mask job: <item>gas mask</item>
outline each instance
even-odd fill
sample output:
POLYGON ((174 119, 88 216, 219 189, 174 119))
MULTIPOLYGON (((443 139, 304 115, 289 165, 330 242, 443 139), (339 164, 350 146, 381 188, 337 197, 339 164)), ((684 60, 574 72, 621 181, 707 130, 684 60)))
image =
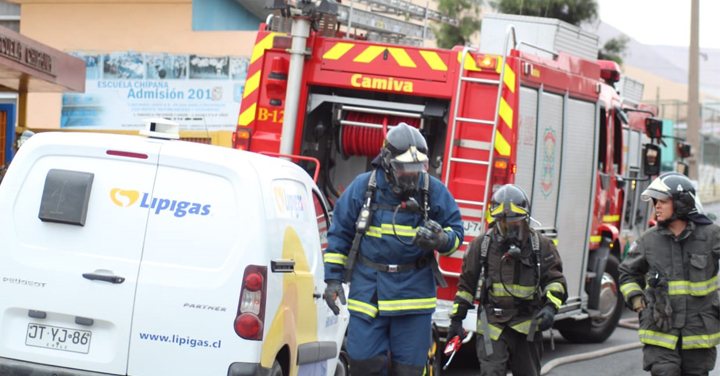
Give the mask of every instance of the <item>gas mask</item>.
POLYGON ((516 218, 507 218, 498 220, 495 225, 501 249, 505 251, 508 257, 515 259, 520 258, 522 241, 524 239, 527 232, 527 222, 524 217, 520 217, 516 218))
POLYGON ((394 195, 399 198, 404 199, 414 196, 419 190, 422 176, 428 170, 428 157, 423 153, 418 151, 415 147, 411 147, 407 152, 390 160, 390 170, 391 190, 394 195))

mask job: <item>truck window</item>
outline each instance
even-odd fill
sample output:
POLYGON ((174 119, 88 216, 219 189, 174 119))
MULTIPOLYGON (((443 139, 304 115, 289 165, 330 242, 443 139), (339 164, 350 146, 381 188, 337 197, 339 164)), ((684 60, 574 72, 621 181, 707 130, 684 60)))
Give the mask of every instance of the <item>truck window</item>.
POLYGON ((313 199, 314 203, 315 215, 317 220, 320 243, 320 245, 323 255, 328 245, 327 238, 327 234, 330 222, 328 216, 327 211, 320 196, 318 192, 313 191, 313 199))
POLYGON ((607 159, 606 157, 607 151, 607 114, 606 109, 602 106, 600 113, 600 132, 598 154, 598 166, 599 172, 604 173, 607 159))
MULTIPOLYGON (((622 169, 623 143, 623 134, 622 130, 623 122, 620 117, 616 114, 613 119, 613 166, 616 174, 622 174, 622 169)), ((617 109, 613 110, 617 112, 617 109)))

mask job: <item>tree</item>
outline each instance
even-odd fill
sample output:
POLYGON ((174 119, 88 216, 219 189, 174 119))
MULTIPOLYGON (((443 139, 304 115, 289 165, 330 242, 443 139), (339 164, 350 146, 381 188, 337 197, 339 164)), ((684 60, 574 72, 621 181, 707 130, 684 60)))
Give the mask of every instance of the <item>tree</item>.
POLYGON ((585 21, 592 21, 598 18, 598 7, 597 0, 495 0, 490 2, 491 6, 500 13, 535 16, 559 19, 574 25, 579 25, 585 21))
POLYGON ((479 18, 480 14, 480 7, 482 4, 482 0, 439 0, 438 5, 438 11, 459 20, 458 27, 447 24, 442 24, 434 30, 436 35, 437 45, 439 48, 448 49, 458 45, 465 45, 469 40, 472 35, 480 30, 481 22, 479 18))
POLYGON ((622 58, 626 53, 627 49, 630 38, 625 35, 621 35, 621 36, 610 39, 605 43, 603 47, 598 53, 598 59, 605 60, 612 60, 616 62, 621 66, 623 62, 622 58))

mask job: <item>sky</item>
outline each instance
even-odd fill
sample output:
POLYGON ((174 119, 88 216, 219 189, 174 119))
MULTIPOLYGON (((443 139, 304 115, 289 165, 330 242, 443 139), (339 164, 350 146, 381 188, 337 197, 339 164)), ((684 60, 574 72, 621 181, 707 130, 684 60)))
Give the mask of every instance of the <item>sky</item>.
MULTIPOLYGON (((644 44, 655 45, 689 46, 690 40, 690 22, 691 0, 597 0, 601 20, 644 44)), ((700 38, 699 42, 701 48, 709 48, 720 49, 720 0, 700 0, 700 24, 699 28, 700 38)))

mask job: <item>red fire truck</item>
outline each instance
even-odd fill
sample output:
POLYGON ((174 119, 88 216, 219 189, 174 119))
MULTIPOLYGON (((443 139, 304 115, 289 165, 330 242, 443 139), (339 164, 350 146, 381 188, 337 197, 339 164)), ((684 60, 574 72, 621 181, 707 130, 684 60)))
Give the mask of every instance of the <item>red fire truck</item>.
MULTIPOLYGON (((519 16, 484 15, 481 48, 461 47, 450 50, 414 47, 344 38, 344 34, 310 30, 310 22, 297 14, 291 35, 270 30, 269 24, 262 25, 252 54, 233 147, 243 150, 300 155, 317 159, 320 165, 319 183, 331 203, 357 175, 370 169, 370 162, 379 152, 386 128, 402 121, 419 128, 428 140, 431 158, 430 173, 443 181, 459 204, 465 226, 465 245, 451 257, 439 257, 439 263, 450 287, 439 290, 434 324, 440 337, 446 330, 466 244, 484 230, 485 206, 495 187, 508 183, 520 184, 531 198, 534 228, 555 240, 561 255, 568 284, 569 299, 557 315, 557 327, 568 340, 580 342, 601 342, 609 337, 618 322, 623 302, 618 287, 618 266, 624 244, 620 235, 628 183, 638 178, 627 174, 628 155, 640 156, 642 144, 628 135, 643 131, 641 121, 629 123, 619 95, 611 85, 620 78, 620 71, 597 60, 597 38, 561 21, 519 16), (549 39, 550 47, 537 45, 549 39)), ((474 332, 476 319, 471 313, 465 321, 465 328, 474 332)), ((639 176, 638 163, 633 162, 631 170, 639 176)))

